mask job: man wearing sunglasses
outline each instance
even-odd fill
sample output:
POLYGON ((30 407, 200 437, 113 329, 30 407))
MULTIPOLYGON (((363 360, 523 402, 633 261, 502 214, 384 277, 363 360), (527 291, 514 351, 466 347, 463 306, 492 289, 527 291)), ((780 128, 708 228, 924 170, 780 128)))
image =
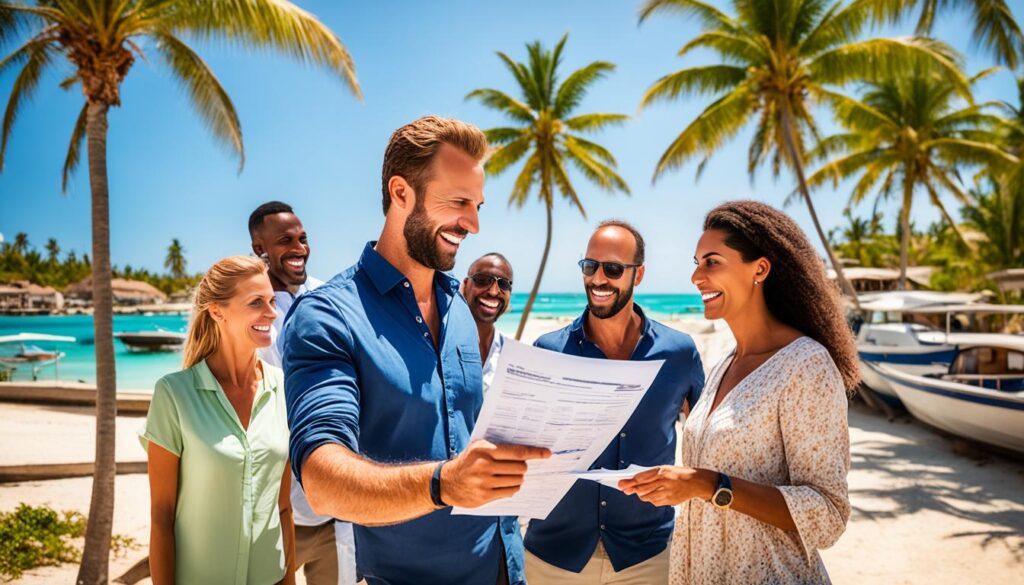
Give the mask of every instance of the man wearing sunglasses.
POLYGON ((478 329, 480 354, 483 364, 483 391, 487 391, 495 373, 498 358, 504 343, 504 336, 495 326, 496 321, 505 313, 510 304, 513 273, 511 265, 503 255, 493 252, 479 258, 471 265, 467 276, 462 283, 462 291, 478 329))
MULTIPOLYGON (((602 222, 589 240, 585 258, 579 262, 588 304, 582 316, 566 328, 541 336, 535 346, 576 356, 603 359, 642 360, 666 360, 661 370, 632 416, 590 468, 623 469, 632 464, 651 466, 674 463, 676 444, 675 422, 683 406, 695 404, 704 384, 704 369, 692 338, 649 318, 635 302, 632 293, 644 278, 644 239, 634 227, 624 221, 612 220, 602 222)), ((673 528, 674 515, 672 507, 656 507, 592 481, 578 481, 544 521, 531 520, 525 540, 527 578, 530 585, 624 583, 667 583, 669 567, 669 541, 673 528)))

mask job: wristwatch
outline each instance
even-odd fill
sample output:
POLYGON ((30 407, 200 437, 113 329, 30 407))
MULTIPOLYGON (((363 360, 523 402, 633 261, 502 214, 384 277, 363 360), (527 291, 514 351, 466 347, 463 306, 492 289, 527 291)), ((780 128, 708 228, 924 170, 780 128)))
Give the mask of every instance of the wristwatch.
POLYGON ((726 474, 719 472, 718 476, 717 487, 711 499, 711 503, 715 506, 721 509, 728 509, 731 505, 733 501, 733 497, 732 484, 730 479, 726 474))

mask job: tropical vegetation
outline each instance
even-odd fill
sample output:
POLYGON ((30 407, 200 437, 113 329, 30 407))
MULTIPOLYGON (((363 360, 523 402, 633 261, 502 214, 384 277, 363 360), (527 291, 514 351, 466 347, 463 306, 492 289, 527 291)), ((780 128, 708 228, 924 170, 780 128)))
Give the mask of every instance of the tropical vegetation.
MULTIPOLYGON (((61 256, 62 249, 56 239, 50 237, 44 247, 45 254, 31 244, 27 233, 17 233, 13 241, 0 244, 0 282, 23 281, 60 290, 90 276, 92 271, 92 264, 88 254, 79 255, 74 249, 61 256)), ((147 282, 168 295, 185 293, 198 282, 202 274, 187 274, 187 263, 182 255, 184 249, 178 240, 174 239, 167 249, 168 259, 175 258, 173 265, 181 270, 177 274, 170 265, 167 273, 159 273, 143 268, 134 268, 130 265, 112 266, 113 277, 147 282)))
POLYGON ((0 131, 0 170, 17 114, 61 60, 70 65, 73 73, 60 83, 64 89, 78 88, 85 98, 72 132, 63 174, 65 188, 80 159, 82 144, 86 144, 91 192, 93 290, 97 394, 96 464, 85 547, 76 583, 88 585, 107 583, 113 508, 116 395, 114 371, 108 179, 106 149, 109 109, 121 105, 121 86, 136 60, 154 57, 185 90, 196 111, 216 139, 238 156, 240 169, 245 162, 241 125, 234 105, 213 71, 185 39, 219 39, 247 49, 270 49, 323 68, 342 80, 355 95, 360 93, 351 57, 337 36, 311 14, 284 0, 39 0, 31 4, 0 1, 0 51, 14 50, 0 60, 0 73, 17 68, 0 131))
POLYGON ((466 96, 506 115, 513 125, 488 129, 485 133, 494 150, 485 167, 488 174, 499 175, 526 158, 515 181, 508 203, 521 208, 528 202, 533 191, 546 212, 546 238, 540 265, 517 328, 516 339, 521 337, 541 284, 551 245, 553 229, 553 209, 556 193, 566 199, 586 218, 586 211, 568 170, 572 168, 604 191, 629 193, 629 187, 617 173, 615 156, 606 148, 582 135, 625 122, 627 115, 610 113, 579 113, 575 111, 592 84, 615 69, 612 63, 596 61, 574 71, 561 80, 558 69, 568 35, 564 35, 552 50, 546 50, 539 41, 527 45, 527 63, 516 62, 503 52, 496 53, 516 80, 518 98, 496 89, 476 89, 466 96))
MULTIPOLYGON (((819 160, 840 153, 806 180, 811 189, 846 179, 856 179, 850 198, 850 205, 859 204, 870 196, 899 199, 900 267, 899 288, 906 288, 908 257, 911 236, 910 223, 915 194, 923 193, 970 250, 974 248, 964 237, 940 196, 947 192, 963 205, 970 206, 971 202, 960 182, 961 173, 969 167, 998 170, 1013 165, 1017 159, 998 146, 1002 120, 987 111, 992 104, 972 104, 959 98, 954 84, 927 69, 866 84, 860 101, 849 101, 837 109, 837 119, 846 131, 823 139, 808 155, 810 160, 819 160)), ((992 69, 970 78, 972 83, 990 74, 992 69)))

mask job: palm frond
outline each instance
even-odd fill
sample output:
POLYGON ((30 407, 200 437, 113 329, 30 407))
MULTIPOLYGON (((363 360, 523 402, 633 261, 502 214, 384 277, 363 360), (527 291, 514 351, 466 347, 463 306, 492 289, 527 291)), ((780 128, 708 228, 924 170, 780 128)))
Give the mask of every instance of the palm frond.
POLYGON ((958 94, 972 102, 970 84, 963 72, 961 65, 962 58, 948 45, 935 40, 918 37, 904 38, 880 38, 851 43, 822 52, 809 63, 808 68, 815 79, 822 84, 843 85, 847 83, 876 78, 880 75, 894 79, 932 68, 936 71, 955 88, 958 94))
POLYGON ((877 130, 879 127, 894 128, 898 126, 898 122, 894 120, 883 111, 878 109, 863 101, 832 91, 820 88, 815 88, 815 92, 819 99, 829 105, 835 113, 837 120, 848 128, 864 132, 877 130))
POLYGON ((577 208, 585 220, 587 216, 586 211, 566 171, 564 159, 556 152, 554 152, 550 163, 550 167, 552 171, 552 178, 562 196, 569 200, 571 204, 577 208))
POLYGON ((357 98, 362 96, 352 57, 339 38, 313 15, 292 3, 281 0, 222 0, 160 3, 145 13, 145 17, 168 27, 172 33, 186 32, 204 41, 225 39, 251 49, 274 48, 301 62, 324 67, 339 77, 357 98))
POLYGON ((615 65, 607 62, 597 61, 575 71, 568 76, 558 89, 554 100, 553 115, 559 118, 566 116, 575 109, 586 94, 589 85, 615 70, 615 65))
POLYGON ((745 69, 729 65, 711 65, 694 67, 680 70, 662 77, 651 86, 642 97, 640 107, 643 108, 657 101, 674 99, 683 94, 718 94, 726 91, 730 91, 746 79, 747 73, 745 69))
POLYGON ((596 184, 605 191, 612 192, 617 190, 629 193, 628 185, 611 167, 598 160, 585 148, 570 137, 564 143, 566 155, 574 165, 587 179, 596 184))
POLYGON ((970 3, 974 24, 974 29, 971 38, 972 45, 985 48, 996 58, 997 62, 1007 65, 1010 69, 1015 69, 1024 57, 1024 34, 1005 0, 975 0, 970 3))
POLYGON ((475 90, 466 95, 466 100, 477 100, 487 107, 500 111, 513 120, 531 124, 535 121, 535 115, 528 105, 514 98, 503 92, 493 89, 486 88, 475 90))
POLYGON ((240 159, 239 170, 244 166, 245 157, 241 126, 235 108, 228 95, 206 62, 187 45, 172 34, 162 33, 157 35, 158 41, 157 50, 174 74, 177 81, 183 85, 188 92, 193 106, 217 139, 237 153, 240 159))
POLYGON ((726 14, 709 3, 696 0, 647 0, 640 10, 638 19, 641 23, 651 16, 657 13, 674 13, 681 14, 686 17, 696 17, 704 29, 722 28, 728 30, 734 30, 737 26, 733 19, 726 14))
POLYGON ((741 32, 731 32, 719 30, 712 30, 700 33, 688 42, 678 51, 677 55, 681 57, 686 55, 691 51, 697 48, 705 48, 716 51, 725 61, 736 64, 745 64, 763 62, 771 59, 762 45, 741 32))
POLYGON ((80 159, 81 146, 85 138, 87 121, 88 103, 84 104, 76 121, 71 137, 62 175, 62 191, 66 192, 70 177, 76 169, 80 159))
POLYGON ((591 114, 584 114, 570 118, 564 120, 565 126, 572 130, 580 132, 590 132, 597 131, 609 126, 621 125, 629 119, 629 116, 623 114, 601 113, 593 113, 591 114))
POLYGON ((800 44, 800 51, 803 55, 812 56, 822 51, 857 38, 864 27, 871 19, 871 13, 861 3, 856 1, 845 7, 838 1, 819 19, 815 28, 808 33, 800 44))
POLYGON ((514 183, 509 200, 509 205, 515 205, 521 208, 527 201, 531 190, 539 177, 540 169, 540 155, 535 150, 527 160, 517 177, 514 183))
POLYGON ((616 166, 617 162, 611 152, 604 147, 598 144, 578 136, 564 135, 563 140, 567 142, 571 141, 577 146, 609 165, 616 166))
POLYGON ((53 56, 52 50, 48 43, 31 46, 27 51, 24 64, 20 72, 14 81, 4 115, 2 127, 0 131, 0 170, 2 170, 9 138, 20 108, 25 101, 31 98, 37 88, 45 69, 51 64, 53 56))
POLYGON ((654 180, 669 170, 678 168, 699 153, 704 153, 708 158, 726 141, 731 138, 747 123, 755 105, 754 94, 748 86, 742 85, 730 93, 720 98, 707 107, 696 119, 692 121, 672 143, 658 161, 654 175, 654 180))
POLYGON ((496 54, 509 70, 517 82, 520 88, 524 99, 529 106, 535 110, 539 111, 543 106, 542 99, 540 91, 525 65, 518 63, 502 52, 498 51, 496 54))
POLYGON ((532 141, 530 136, 526 134, 511 142, 494 150, 488 158, 485 167, 487 174, 495 176, 500 175, 512 165, 518 162, 528 151, 532 141))
POLYGON ((518 139, 530 132, 529 128, 509 127, 499 127, 486 130, 484 132, 489 144, 493 146, 498 145, 503 145, 518 139))

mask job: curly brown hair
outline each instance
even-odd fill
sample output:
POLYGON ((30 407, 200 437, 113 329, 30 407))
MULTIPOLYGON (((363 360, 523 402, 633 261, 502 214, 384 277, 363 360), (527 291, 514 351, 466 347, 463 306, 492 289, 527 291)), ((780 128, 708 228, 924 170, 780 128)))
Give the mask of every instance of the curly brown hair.
POLYGON ((726 245, 739 252, 744 262, 751 262, 763 257, 771 262, 771 273, 762 285, 768 310, 776 318, 815 340, 827 349, 842 376, 846 389, 852 393, 859 383, 859 366, 854 337, 845 319, 838 289, 828 280, 824 266, 803 231, 789 216, 766 204, 754 201, 731 201, 716 207, 705 217, 704 230, 715 229, 727 232, 726 245))

